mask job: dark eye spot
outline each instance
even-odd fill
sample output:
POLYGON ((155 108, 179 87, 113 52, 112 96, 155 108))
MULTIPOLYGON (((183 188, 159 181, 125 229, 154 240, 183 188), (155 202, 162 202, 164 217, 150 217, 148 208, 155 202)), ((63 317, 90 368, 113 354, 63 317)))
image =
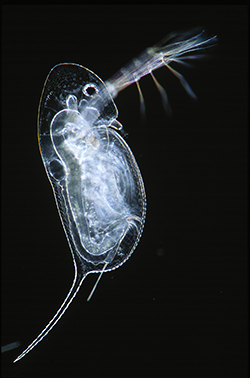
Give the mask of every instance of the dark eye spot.
POLYGON ((93 96, 96 92, 97 94, 98 90, 97 87, 93 84, 86 84, 84 88, 83 89, 83 93, 87 96, 93 96))

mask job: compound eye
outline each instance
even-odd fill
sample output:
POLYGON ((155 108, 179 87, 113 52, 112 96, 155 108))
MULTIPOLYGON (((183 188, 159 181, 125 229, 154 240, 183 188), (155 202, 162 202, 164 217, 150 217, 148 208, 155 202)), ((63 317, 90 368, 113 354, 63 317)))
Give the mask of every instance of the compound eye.
POLYGON ((86 84, 83 89, 83 91, 84 95, 89 97, 93 96, 93 95, 98 93, 98 89, 96 85, 94 84, 86 84))

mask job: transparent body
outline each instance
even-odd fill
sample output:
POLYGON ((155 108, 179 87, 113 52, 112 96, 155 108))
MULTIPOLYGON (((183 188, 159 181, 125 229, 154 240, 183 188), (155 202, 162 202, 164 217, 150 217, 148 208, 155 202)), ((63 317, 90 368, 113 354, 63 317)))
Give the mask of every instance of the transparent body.
POLYGON ((41 155, 46 172, 53 189, 55 200, 72 255, 75 271, 73 283, 63 303, 51 321, 32 343, 17 358, 14 362, 20 360, 40 342, 56 324, 68 307, 78 291, 83 281, 89 273, 101 273, 88 299, 90 299, 103 272, 109 271, 122 265, 131 255, 139 242, 144 226, 146 214, 146 196, 142 176, 130 148, 119 133, 123 126, 116 120, 118 112, 113 99, 122 89, 135 82, 138 86, 142 108, 143 108, 143 99, 138 82, 144 75, 151 74, 161 94, 165 108, 168 104, 166 93, 153 76, 152 71, 164 65, 168 67, 177 76, 188 93, 195 96, 182 75, 169 66, 172 61, 183 63, 183 59, 190 59, 189 53, 211 45, 217 37, 206 39, 202 33, 192 36, 188 33, 184 35, 172 35, 163 41, 176 40, 166 47, 161 43, 147 50, 122 69, 105 83, 94 73, 81 65, 69 63, 59 64, 51 70, 45 82, 39 106, 38 121, 38 138, 41 155))
POLYGON ((59 212, 70 247, 74 258, 82 267, 84 274, 94 271, 102 271, 104 263, 108 263, 105 270, 111 270, 122 264, 131 254, 138 242, 144 224, 146 207, 146 197, 142 178, 134 157, 129 147, 115 129, 121 125, 116 121, 117 111, 114 103, 101 79, 89 70, 79 65, 71 64, 63 64, 55 67, 51 72, 47 80, 42 97, 39 112, 39 140, 42 157, 48 177, 52 185, 59 212), (90 96, 86 91, 86 84, 94 92, 90 96), (58 77, 62 78, 58 84, 58 77))

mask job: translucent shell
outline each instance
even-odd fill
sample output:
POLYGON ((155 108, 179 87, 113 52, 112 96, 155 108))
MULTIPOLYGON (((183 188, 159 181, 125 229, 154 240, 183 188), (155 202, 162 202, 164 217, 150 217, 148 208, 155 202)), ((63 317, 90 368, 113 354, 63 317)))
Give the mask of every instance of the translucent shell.
POLYGON ((40 103, 38 126, 40 149, 45 168, 53 189, 58 209, 73 257, 81 267, 83 273, 98 272, 103 269, 103 264, 108 263, 104 271, 114 269, 124 263, 134 250, 140 238, 144 225, 146 209, 146 197, 142 178, 137 164, 129 147, 115 129, 120 126, 116 119, 118 113, 115 105, 104 84, 100 78, 88 69, 76 64, 62 64, 53 68, 46 81, 40 103))
POLYGON ((146 197, 143 181, 135 159, 129 147, 117 131, 123 127, 116 119, 118 114, 117 109, 103 81, 96 75, 88 69, 76 64, 61 64, 54 67, 49 74, 46 80, 40 101, 38 119, 38 136, 41 155, 49 180, 52 186, 59 213, 72 255, 75 271, 73 283, 63 303, 53 318, 33 342, 16 358, 15 362, 21 359, 35 347, 50 331, 60 319, 69 306, 79 289, 83 281, 89 273, 101 273, 88 299, 90 299, 103 272, 117 268, 128 259, 138 244, 144 226, 146 211, 146 197))

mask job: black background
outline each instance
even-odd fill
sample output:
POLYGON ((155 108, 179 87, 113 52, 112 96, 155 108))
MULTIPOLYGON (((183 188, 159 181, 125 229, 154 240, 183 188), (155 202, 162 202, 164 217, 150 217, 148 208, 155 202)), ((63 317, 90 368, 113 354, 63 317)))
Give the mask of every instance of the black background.
POLYGON ((20 347, 2 355, 4 377, 196 377, 246 377, 246 132, 247 8, 242 6, 138 6, 38 6, 3 6, 2 112, 2 345, 20 340, 20 347), (91 301, 87 304, 86 299, 97 277, 93 275, 88 276, 75 300, 55 328, 30 354, 16 364, 11 363, 39 333, 55 313, 65 297, 73 280, 73 267, 71 255, 58 215, 50 185, 39 154, 36 132, 37 109, 44 81, 51 68, 60 62, 74 62, 84 65, 105 81, 134 57, 172 31, 190 29, 199 26, 204 27, 209 35, 218 34, 218 46, 208 51, 207 59, 193 61, 193 68, 178 67, 198 97, 198 102, 189 98, 177 80, 164 67, 154 74, 167 91, 174 115, 169 118, 164 112, 159 94, 150 76, 140 81, 146 104, 146 121, 141 120, 137 89, 135 84, 123 91, 115 101, 119 111, 119 119, 128 133, 127 141, 135 155, 145 183, 148 205, 147 217, 143 236, 135 252, 125 265, 110 273, 104 274, 91 301))

